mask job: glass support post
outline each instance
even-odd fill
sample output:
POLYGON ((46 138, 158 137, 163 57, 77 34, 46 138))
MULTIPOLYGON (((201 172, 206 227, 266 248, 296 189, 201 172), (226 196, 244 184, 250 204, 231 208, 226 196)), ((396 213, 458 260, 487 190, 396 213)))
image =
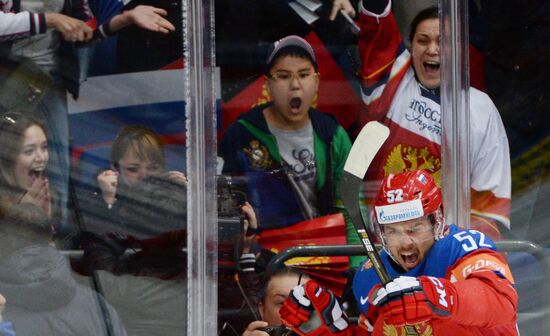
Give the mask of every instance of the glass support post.
POLYGON ((447 223, 454 223, 466 228, 470 228, 470 178, 469 133, 469 97, 468 54, 468 24, 467 20, 468 2, 459 0, 440 0, 440 28, 441 82, 442 145, 442 182, 443 202, 445 206, 445 219, 447 223))
POLYGON ((184 55, 185 65, 187 114, 186 119, 187 139, 188 207, 187 243, 188 249, 188 289, 187 302, 188 312, 187 335, 208 336, 217 335, 217 225, 215 176, 216 172, 216 122, 214 93, 213 18, 213 5, 211 0, 185 0, 183 4, 185 44, 184 55))

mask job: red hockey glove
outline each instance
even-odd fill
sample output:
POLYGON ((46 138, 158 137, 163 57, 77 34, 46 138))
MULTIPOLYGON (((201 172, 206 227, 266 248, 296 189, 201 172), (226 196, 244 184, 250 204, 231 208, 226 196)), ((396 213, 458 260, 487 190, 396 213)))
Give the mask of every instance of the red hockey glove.
POLYGON ((348 326, 348 321, 346 316, 332 292, 320 287, 314 280, 310 280, 303 285, 296 286, 291 292, 281 308, 279 312, 282 320, 284 324, 292 329, 296 333, 303 336, 327 336, 331 335, 346 336, 352 335, 352 331, 348 326))
POLYGON ((369 301, 374 305, 380 308, 379 312, 384 315, 385 322, 392 325, 399 326, 407 324, 412 325, 429 321, 435 319, 448 318, 456 311, 457 297, 456 287, 449 281, 445 279, 432 277, 422 276, 417 278, 402 276, 393 280, 384 286, 379 285, 374 287, 369 294, 369 301))

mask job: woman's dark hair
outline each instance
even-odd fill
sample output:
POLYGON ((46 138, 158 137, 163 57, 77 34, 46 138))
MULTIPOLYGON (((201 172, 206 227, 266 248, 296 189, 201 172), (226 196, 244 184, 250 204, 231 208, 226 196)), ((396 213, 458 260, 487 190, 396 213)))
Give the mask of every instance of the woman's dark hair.
POLYGON ((304 273, 297 269, 292 267, 284 266, 270 274, 265 278, 262 284, 262 287, 260 291, 260 299, 263 303, 266 298, 267 290, 269 285, 272 279, 285 276, 295 276, 300 280, 295 284, 298 285, 307 281, 301 278, 305 276, 309 280, 309 276, 305 275, 304 273))
POLYGON ((165 161, 164 151, 162 142, 158 135, 152 130, 144 126, 136 125, 124 127, 117 135, 112 145, 111 156, 111 162, 117 170, 119 162, 129 151, 133 151, 138 158, 155 162, 164 167, 165 161))
MULTIPOLYGON (((16 183, 14 169, 15 161, 21 150, 22 141, 25 131, 32 126, 39 126, 47 137, 46 131, 43 125, 38 121, 19 112, 8 112, 0 115, 0 138, 2 142, 2 145, 0 149, 0 183, 1 187, 13 191, 19 189, 16 183)), ((1 191, 5 193, 5 189, 1 191)))
POLYGON ((409 36, 409 40, 412 45, 412 43, 413 39, 416 32, 417 26, 423 21, 429 19, 438 19, 439 17, 439 11, 437 6, 433 6, 425 9, 419 12, 412 21, 410 25, 409 36))

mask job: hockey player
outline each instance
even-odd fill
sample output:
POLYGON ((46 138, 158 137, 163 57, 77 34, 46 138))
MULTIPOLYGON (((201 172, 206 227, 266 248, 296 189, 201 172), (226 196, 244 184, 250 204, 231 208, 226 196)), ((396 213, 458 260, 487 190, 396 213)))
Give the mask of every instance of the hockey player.
POLYGON ((353 284, 353 289, 361 312, 359 327, 350 326, 337 301, 332 294, 311 281, 294 289, 280 311, 283 322, 301 335, 518 335, 516 324, 517 297, 511 272, 503 257, 497 252, 491 239, 479 231, 458 229, 454 224, 444 228, 442 212, 442 196, 431 175, 424 170, 387 175, 374 203, 374 212, 376 232, 384 247, 380 257, 393 280, 385 285, 381 284, 371 261, 367 260, 356 273, 353 284))
MULTIPOLYGON (((381 121, 390 128, 390 137, 378 154, 367 174, 368 183, 366 193, 367 200, 372 205, 379 183, 385 176, 415 169, 425 169, 434 175, 437 185, 441 186, 441 145, 440 66, 441 58, 439 42, 440 33, 437 7, 431 7, 420 12, 412 21, 409 34, 410 50, 406 48, 391 10, 391 0, 361 0, 359 10, 360 14, 357 22, 360 27, 359 46, 362 66, 361 70, 362 94, 366 109, 362 116, 361 125, 373 120, 381 121)), ((511 173, 508 140, 498 110, 486 94, 471 87, 469 91, 470 113, 470 160, 472 227, 485 233, 495 240, 501 237, 497 223, 509 229, 509 212, 511 189, 511 173)), ((355 14, 348 0, 334 0, 334 10, 343 9, 355 14)))

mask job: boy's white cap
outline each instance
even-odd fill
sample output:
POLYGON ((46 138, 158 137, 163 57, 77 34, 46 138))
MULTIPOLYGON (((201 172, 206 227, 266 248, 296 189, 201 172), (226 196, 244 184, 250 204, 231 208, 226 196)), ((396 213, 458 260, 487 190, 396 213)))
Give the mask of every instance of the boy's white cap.
POLYGON ((310 59, 313 65, 316 70, 319 69, 317 63, 313 49, 309 43, 304 39, 296 35, 289 35, 273 43, 273 44, 269 50, 268 57, 266 63, 266 74, 270 69, 273 62, 281 50, 287 47, 294 46, 302 49, 306 52, 310 59))

